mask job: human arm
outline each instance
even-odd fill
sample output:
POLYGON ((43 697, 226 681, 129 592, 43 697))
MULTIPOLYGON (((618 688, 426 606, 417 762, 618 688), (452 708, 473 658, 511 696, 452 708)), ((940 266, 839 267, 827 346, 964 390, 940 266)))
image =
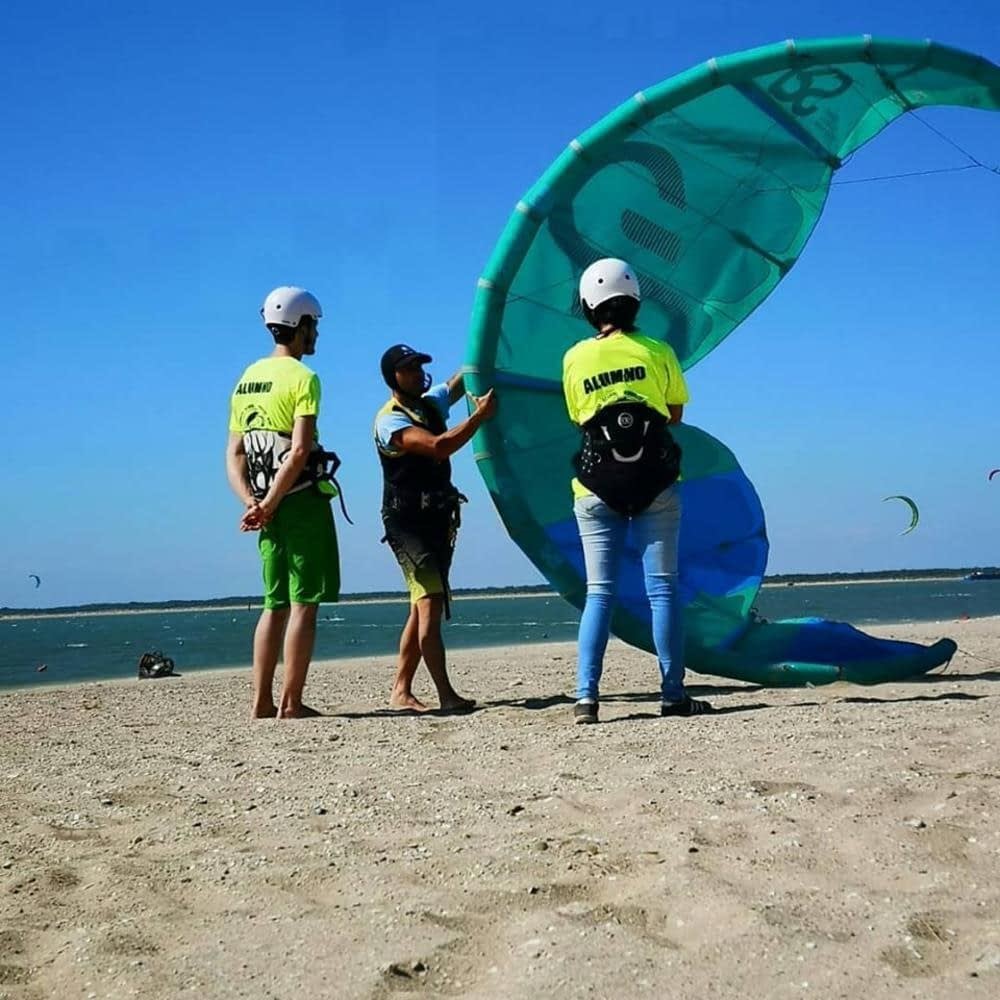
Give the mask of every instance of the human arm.
POLYGON ((243 504, 247 507, 253 506, 256 502, 250 487, 246 454, 242 433, 230 432, 226 449, 226 469, 228 482, 234 492, 243 504))
POLYGON ((439 435, 434 435, 422 427, 410 426, 400 430, 392 435, 391 444, 403 451, 427 457, 439 462, 449 458, 469 441, 482 423, 492 418, 496 408, 494 390, 490 389, 481 397, 469 396, 475 406, 468 418, 439 435))
POLYGON ((689 393, 681 366, 673 349, 668 345, 663 345, 666 374, 666 396, 665 401, 669 414, 668 424, 672 425, 681 424, 684 406, 689 400, 689 393))
POLYGON ((573 424, 579 425, 579 418, 576 401, 572 388, 571 357, 572 359, 572 348, 563 356, 562 371, 562 384, 564 401, 568 415, 573 424))
POLYGON ((316 433, 316 417, 312 415, 295 417, 293 427, 291 445, 265 496, 255 507, 248 510, 243 519, 243 530, 254 530, 267 524, 273 517, 281 500, 297 481, 305 466, 314 444, 316 433))
POLYGON ((464 377, 461 372, 456 372, 452 377, 447 380, 448 394, 448 403, 449 407, 453 405, 465 394, 464 377))

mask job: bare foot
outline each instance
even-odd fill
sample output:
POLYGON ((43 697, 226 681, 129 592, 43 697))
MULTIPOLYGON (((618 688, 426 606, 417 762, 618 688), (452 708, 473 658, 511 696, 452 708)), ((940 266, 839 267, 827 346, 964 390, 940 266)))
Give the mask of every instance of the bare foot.
POLYGON ((396 711, 429 712, 431 709, 412 694, 400 695, 393 693, 390 697, 388 706, 390 710, 396 711))
POLYGON ((322 717, 323 713, 304 704, 294 707, 283 707, 278 714, 278 717, 282 719, 296 719, 322 717))
POLYGON ((251 719, 274 718, 278 715, 278 709, 273 703, 269 705, 253 705, 251 711, 251 719))
POLYGON ((476 704, 475 699, 466 699, 452 692, 453 695, 440 699, 440 712, 457 713, 470 712, 475 708, 476 704))

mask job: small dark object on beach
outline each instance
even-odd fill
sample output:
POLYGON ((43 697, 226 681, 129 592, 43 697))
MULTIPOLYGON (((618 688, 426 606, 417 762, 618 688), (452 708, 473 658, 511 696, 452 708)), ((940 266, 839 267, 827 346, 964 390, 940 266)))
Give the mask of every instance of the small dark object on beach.
POLYGON ((152 679, 174 675, 174 661, 157 650, 146 652, 140 657, 138 665, 138 679, 152 679))

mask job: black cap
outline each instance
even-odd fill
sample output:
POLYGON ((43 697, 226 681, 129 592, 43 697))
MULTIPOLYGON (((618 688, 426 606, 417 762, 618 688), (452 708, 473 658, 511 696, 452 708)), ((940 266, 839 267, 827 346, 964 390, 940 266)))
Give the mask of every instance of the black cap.
POLYGON ((410 365, 429 363, 433 360, 430 355, 420 352, 405 344, 397 344, 385 351, 381 359, 381 372, 386 383, 392 388, 396 389, 395 372, 401 368, 410 365))

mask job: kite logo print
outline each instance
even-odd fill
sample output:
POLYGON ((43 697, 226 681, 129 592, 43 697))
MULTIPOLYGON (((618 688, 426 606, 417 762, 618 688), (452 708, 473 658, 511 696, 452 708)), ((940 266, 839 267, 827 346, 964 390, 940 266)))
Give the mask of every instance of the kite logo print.
MULTIPOLYGON (((658 195, 662 203, 683 214, 687 207, 684 174, 678 162, 669 151, 646 142, 624 142, 616 159, 617 163, 634 163, 646 169, 654 178, 658 195)), ((655 255, 669 265, 675 264, 681 257, 683 245, 682 239, 677 233, 626 207, 620 217, 621 232, 635 247, 655 255)), ((686 354, 687 338, 689 328, 688 305, 681 295, 653 278, 647 273, 641 282, 644 298, 658 303, 668 316, 671 343, 679 353, 686 354)))
MULTIPOLYGON (((626 141, 612 151, 565 199, 563 203, 550 213, 548 220, 549 230, 556 244, 581 272, 595 261, 609 254, 605 247, 597 251, 579 231, 571 203, 588 182, 604 170, 632 165, 642 167, 653 177, 659 198, 663 203, 683 213, 687 206, 684 175, 676 159, 666 150, 646 142, 626 141)), ((620 231, 632 245, 655 255, 668 264, 673 264, 681 257, 682 239, 677 233, 630 209, 626 209, 620 213, 620 231)), ((680 294, 647 275, 642 276, 641 287, 645 300, 657 302, 665 311, 670 321, 670 339, 675 349, 684 354, 689 327, 688 304, 680 294)), ((582 311, 577 297, 574 293, 568 311, 579 316, 582 311)))
POLYGON ((249 402, 241 408, 236 417, 237 421, 244 432, 265 428, 273 423, 266 408, 258 402, 249 402))
POLYGON ((845 93, 851 86, 853 82, 852 78, 838 68, 829 66, 816 69, 799 68, 790 70, 784 74, 768 88, 768 94, 777 101, 790 105, 793 113, 799 117, 808 117, 818 110, 819 105, 815 103, 807 104, 807 98, 813 98, 820 101, 831 100, 845 93), (823 87, 816 82, 823 80, 832 82, 823 87))

